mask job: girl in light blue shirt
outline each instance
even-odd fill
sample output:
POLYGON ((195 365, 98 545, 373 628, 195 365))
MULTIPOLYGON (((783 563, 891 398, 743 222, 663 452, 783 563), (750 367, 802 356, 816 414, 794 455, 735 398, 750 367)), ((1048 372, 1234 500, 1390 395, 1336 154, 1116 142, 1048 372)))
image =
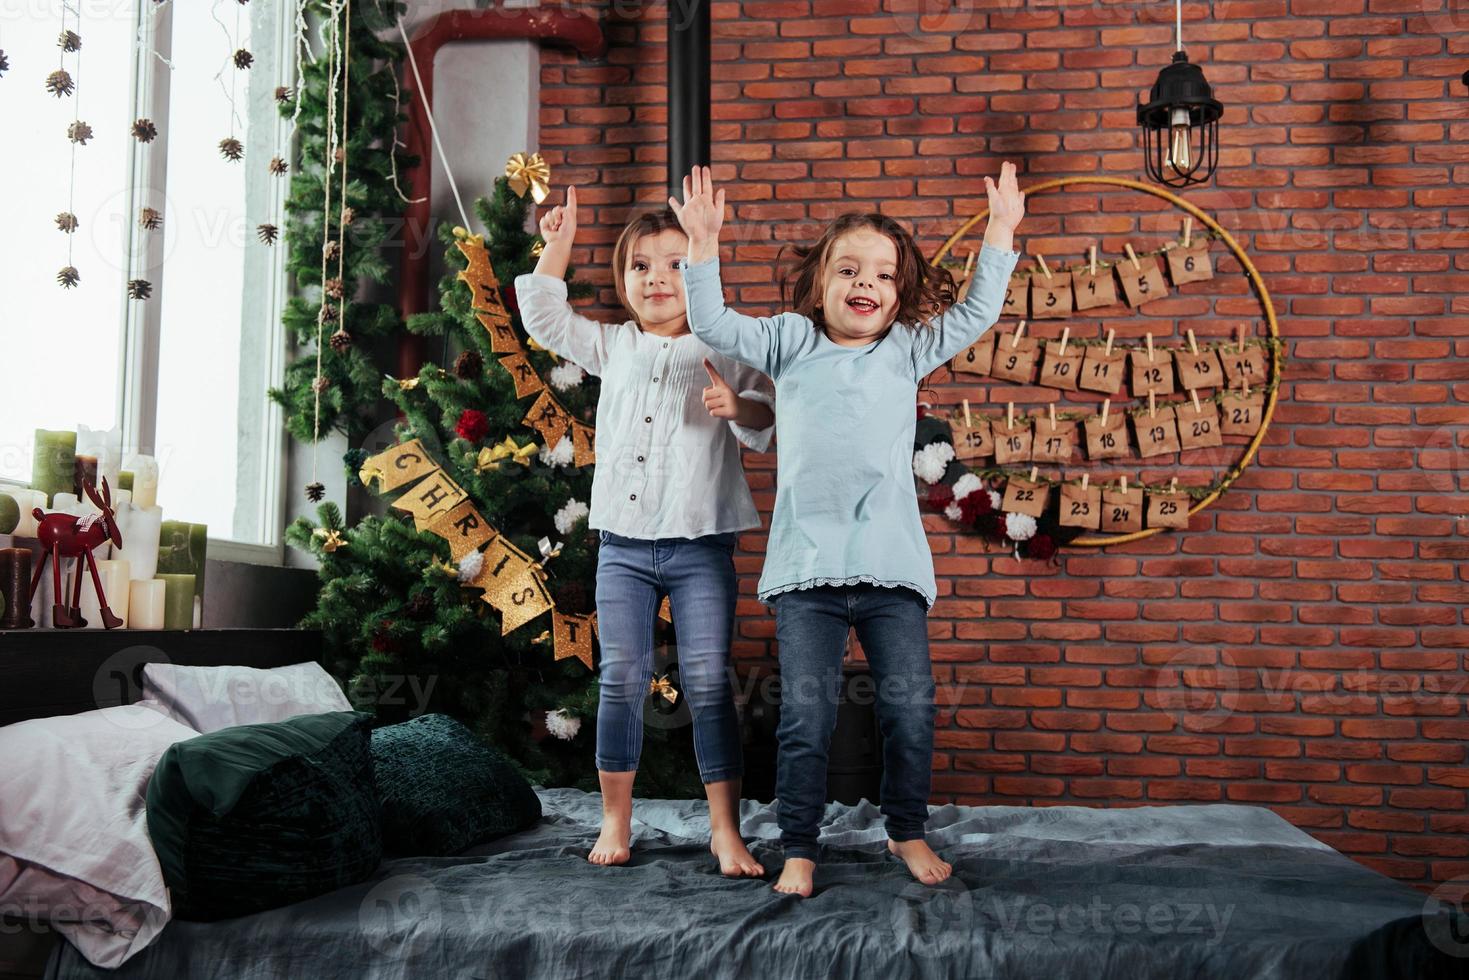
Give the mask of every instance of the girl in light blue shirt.
POLYGON ((964 303, 955 306, 952 276, 926 262, 904 227, 880 214, 848 215, 834 221, 811 249, 798 249, 790 312, 756 319, 726 308, 719 278, 718 235, 723 222, 724 193, 714 191, 707 166, 684 179, 684 202, 669 200, 690 240, 683 271, 689 328, 711 348, 772 377, 776 388, 777 494, 758 598, 775 609, 782 686, 776 808, 787 862, 775 889, 807 897, 812 891, 819 824, 825 799, 827 751, 833 729, 846 635, 854 626, 877 681, 877 713, 884 740, 882 803, 891 849, 924 884, 938 884, 953 871, 924 841, 932 759, 934 694, 927 638, 927 613, 936 596, 932 559, 917 504, 911 469, 917 388, 925 376, 976 340, 999 318, 1007 281, 1018 259, 1012 236, 1025 210, 1013 163, 1004 163, 999 183, 984 178, 991 211, 973 283, 964 303))

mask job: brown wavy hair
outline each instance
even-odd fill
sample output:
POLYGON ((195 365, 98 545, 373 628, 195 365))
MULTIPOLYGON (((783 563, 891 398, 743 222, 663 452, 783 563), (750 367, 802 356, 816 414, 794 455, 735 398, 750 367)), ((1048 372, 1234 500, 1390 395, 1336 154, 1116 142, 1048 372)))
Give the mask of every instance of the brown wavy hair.
POLYGON ((621 233, 614 247, 612 260, 615 292, 619 301, 632 318, 637 320, 625 291, 624 283, 627 259, 638 240, 645 236, 655 236, 668 229, 677 230, 681 235, 685 233, 674 212, 667 207, 660 211, 650 211, 642 213, 631 219, 621 233))
POLYGON ((781 251, 789 247, 797 259, 781 276, 781 293, 786 309, 810 318, 819 329, 825 327, 822 311, 817 307, 823 292, 822 270, 832 245, 842 235, 858 229, 867 228, 884 235, 894 242, 897 253, 896 291, 897 310, 895 320, 922 329, 956 301, 956 288, 953 277, 947 269, 931 265, 924 259, 915 240, 906 228, 890 217, 876 213, 851 213, 834 219, 812 246, 787 245, 781 251))

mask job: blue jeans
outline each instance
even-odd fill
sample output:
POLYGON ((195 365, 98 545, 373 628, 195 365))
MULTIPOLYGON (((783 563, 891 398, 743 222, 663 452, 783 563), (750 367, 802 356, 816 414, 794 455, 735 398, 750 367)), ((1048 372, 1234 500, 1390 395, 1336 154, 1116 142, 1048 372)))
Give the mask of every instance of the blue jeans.
POLYGON ((781 680, 781 706, 778 730, 777 817, 785 856, 816 860, 819 824, 824 812, 829 744, 835 724, 847 633, 854 626, 872 670, 876 689, 876 710, 883 741, 881 808, 890 840, 899 842, 923 838, 931 780, 935 706, 928 640, 926 599, 913 589, 860 584, 851 586, 822 586, 776 594, 774 599, 781 680))
POLYGON ((652 679, 655 621, 664 594, 669 597, 677 640, 680 698, 686 699, 692 715, 694 745, 703 784, 739 778, 743 771, 742 749, 731 681, 727 673, 737 591, 733 556, 736 534, 732 532, 689 538, 635 539, 600 530, 596 599, 601 656, 596 765, 603 772, 628 772, 637 770, 643 738, 642 712, 652 679))

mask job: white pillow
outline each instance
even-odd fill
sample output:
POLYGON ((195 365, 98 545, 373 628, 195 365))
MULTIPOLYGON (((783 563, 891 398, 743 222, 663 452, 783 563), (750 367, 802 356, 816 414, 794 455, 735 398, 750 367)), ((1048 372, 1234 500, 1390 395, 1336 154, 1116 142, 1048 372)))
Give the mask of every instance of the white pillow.
POLYGON ((316 663, 309 662, 280 668, 262 669, 240 666, 198 667, 153 663, 143 666, 142 698, 158 702, 161 712, 198 732, 208 733, 234 726, 282 721, 300 715, 353 710, 337 682, 316 663))
POLYGON ((150 944, 172 915, 163 876, 147 831, 145 809, 146 787, 159 758, 169 746, 198 734, 144 703, 16 723, 0 728, 0 908, 21 918, 45 921, 70 940, 91 964, 113 969, 150 944))

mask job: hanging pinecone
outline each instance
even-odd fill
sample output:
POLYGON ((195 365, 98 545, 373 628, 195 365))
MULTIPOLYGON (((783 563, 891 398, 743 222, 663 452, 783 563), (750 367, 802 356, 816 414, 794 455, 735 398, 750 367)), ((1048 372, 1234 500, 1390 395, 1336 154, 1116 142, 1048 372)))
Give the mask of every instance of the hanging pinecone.
POLYGON ((345 329, 339 328, 329 337, 329 342, 333 350, 339 354, 345 354, 347 350, 351 348, 353 343, 353 338, 345 329))
POLYGON ((269 172, 275 176, 281 176, 287 174, 290 166, 282 157, 274 156, 268 165, 269 172))
POLYGON ((336 163, 344 163, 346 156, 345 147, 339 146, 334 149, 333 157, 336 163))
POLYGON ((74 232, 78 226, 78 221, 75 215, 69 212, 61 212, 56 216, 55 221, 59 230, 68 234, 74 232))
POLYGON ((81 38, 76 32, 69 30, 63 30, 59 35, 57 41, 58 46, 65 52, 69 53, 78 51, 81 47, 81 38))
POLYGON ((278 227, 270 223, 264 223, 257 226, 257 236, 260 242, 267 245, 274 245, 278 236, 278 227))
POLYGON ((344 295, 344 284, 342 279, 333 277, 326 280, 323 287, 324 293, 334 299, 341 300, 344 295))
POLYGON ((7 56, 3 50, 0 50, 0 76, 2 76, 10 67, 7 56))
POLYGON ((139 217, 139 226, 145 230, 155 231, 161 228, 163 222, 163 218, 161 212, 151 207, 145 207, 141 209, 139 217))
POLYGON ((351 206, 342 208, 341 217, 341 223, 344 225, 351 225, 355 219, 355 211, 351 206))
POLYGON ((151 143, 158 133, 157 127, 150 119, 140 118, 133 123, 131 130, 132 136, 141 143, 151 143))
POLYGON ((128 281, 127 290, 129 298, 135 300, 146 300, 150 298, 151 294, 151 283, 143 279, 133 279, 128 281))
POLYGON ((233 62, 236 68, 242 70, 250 68, 253 63, 253 55, 247 50, 242 48, 235 51, 233 58, 233 62))
POLYGON ((92 138, 93 134, 92 128, 86 123, 80 120, 76 120, 68 126, 67 134, 69 139, 74 143, 86 145, 88 139, 92 138))
POLYGON ((319 375, 313 381, 311 386, 314 393, 319 394, 323 393, 331 386, 331 382, 329 378, 323 375, 319 375))
POLYGON ((339 321, 339 309, 334 305, 326 302, 321 309, 321 322, 328 324, 333 324, 339 321))
POLYGON ((234 162, 238 161, 244 156, 244 148, 242 142, 233 137, 229 137, 220 141, 218 145, 219 150, 223 158, 229 161, 234 162))
POLYGON ((277 103, 285 104, 293 99, 293 92, 288 86, 277 86, 274 91, 274 98, 277 103))
POLYGON ((405 610, 410 617, 417 620, 423 620, 429 618, 433 611, 434 605, 432 597, 426 593, 418 593, 406 605, 405 610))
POLYGON ((59 69, 48 75, 45 85, 46 90, 58 98, 71 95, 75 89, 71 76, 63 69, 59 69))
POLYGON ((78 270, 72 266, 66 266, 57 275, 57 282, 64 288, 72 288, 77 285, 80 280, 80 276, 78 270))
POLYGON ((325 488, 323 484, 319 482, 314 482, 307 485, 305 489, 305 494, 308 500, 313 503, 317 503, 324 499, 325 492, 325 488))
POLYGON ((482 372, 484 363, 482 355, 473 350, 465 350, 456 357, 453 369, 456 376, 464 380, 471 380, 478 377, 482 372))
POLYGON ((340 243, 335 240, 327 240, 323 246, 323 252, 324 256, 328 261, 335 260, 338 256, 340 252, 340 243))

